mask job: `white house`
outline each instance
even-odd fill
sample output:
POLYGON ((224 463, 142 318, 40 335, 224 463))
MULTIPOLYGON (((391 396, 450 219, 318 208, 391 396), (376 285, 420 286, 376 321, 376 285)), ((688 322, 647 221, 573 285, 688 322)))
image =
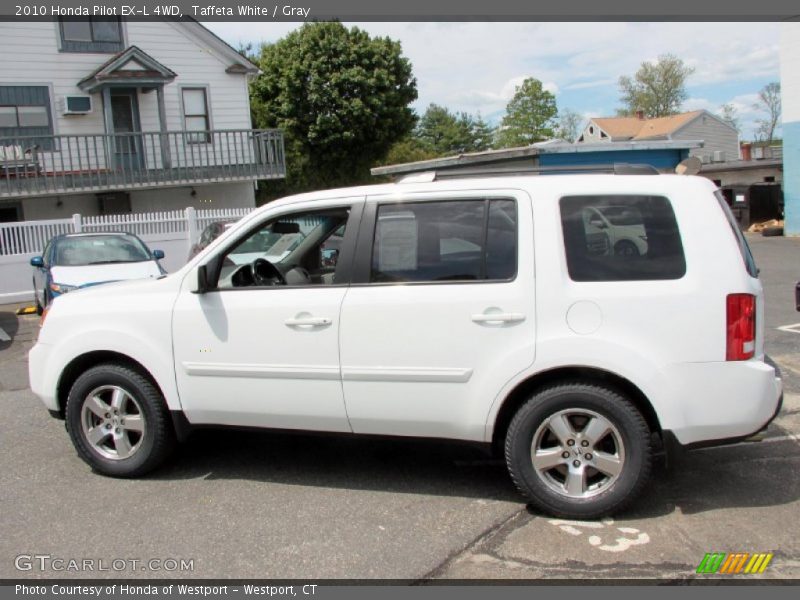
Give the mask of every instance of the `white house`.
POLYGON ((0 23, 0 222, 64 218, 78 212, 84 216, 174 210, 192 206, 199 209, 254 207, 254 184, 257 179, 282 178, 285 174, 281 132, 253 130, 250 117, 248 79, 259 72, 257 67, 197 22, 100 20, 90 19, 0 23))
POLYGON ((691 150, 690 155, 700 157, 705 162, 724 162, 739 159, 739 137, 736 129, 716 116, 705 110, 698 110, 670 116, 657 118, 645 118, 641 112, 634 116, 624 117, 595 118, 590 120, 577 140, 577 143, 620 142, 668 140, 702 140, 703 146, 691 150))

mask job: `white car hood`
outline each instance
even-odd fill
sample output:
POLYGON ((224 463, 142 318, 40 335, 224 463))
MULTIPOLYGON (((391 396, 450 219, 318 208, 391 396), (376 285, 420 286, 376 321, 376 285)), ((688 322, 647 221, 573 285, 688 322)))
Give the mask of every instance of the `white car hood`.
POLYGON ((74 286, 81 286, 115 281, 161 277, 162 273, 154 260, 135 262, 136 263, 119 263, 79 266, 54 266, 50 268, 53 283, 74 286))

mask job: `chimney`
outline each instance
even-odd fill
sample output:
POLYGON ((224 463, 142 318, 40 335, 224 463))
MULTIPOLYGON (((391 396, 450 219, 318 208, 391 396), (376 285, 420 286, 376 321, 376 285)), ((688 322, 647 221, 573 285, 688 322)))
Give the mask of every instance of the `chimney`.
POLYGON ((741 156, 743 161, 752 161, 752 143, 741 143, 741 156))
POLYGON ((637 119, 642 120, 646 119, 645 118, 644 111, 642 110, 638 110, 637 109, 636 114, 637 119))

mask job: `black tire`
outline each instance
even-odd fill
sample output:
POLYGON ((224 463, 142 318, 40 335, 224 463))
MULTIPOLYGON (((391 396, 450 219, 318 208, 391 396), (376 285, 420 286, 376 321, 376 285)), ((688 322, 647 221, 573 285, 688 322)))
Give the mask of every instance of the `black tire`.
POLYGON ((762 230, 762 236, 767 237, 778 237, 784 235, 784 227, 780 226, 773 226, 771 227, 767 227, 762 230))
POLYGON ((614 252, 615 256, 624 256, 639 257, 640 253, 636 244, 628 240, 621 240, 615 244, 614 248, 614 252))
POLYGON ((105 475, 128 478, 140 476, 155 469, 170 455, 176 443, 174 429, 163 396, 155 385, 138 371, 125 365, 110 363, 95 366, 79 376, 70 390, 66 407, 66 428, 80 457, 95 470, 105 475), (84 427, 84 406, 93 391, 112 386, 122 389, 135 404, 136 413, 144 423, 144 431, 136 437, 135 449, 128 458, 111 458, 104 456, 88 439, 84 427))
POLYGON ((505 456, 510 475, 520 491, 529 498, 534 508, 553 516, 582 519, 592 519, 615 514, 631 503, 642 491, 650 476, 653 450, 650 430, 641 414, 629 400, 615 390, 598 385, 578 382, 567 382, 552 385, 538 391, 520 407, 511 422, 506 436, 505 456), (582 449, 579 457, 578 450, 584 442, 577 438, 571 446, 562 446, 557 442, 554 448, 561 457, 570 452, 569 457, 558 466, 540 473, 534 468, 532 454, 535 435, 556 437, 549 429, 550 419, 562 411, 575 411, 575 416, 568 416, 576 425, 574 429, 580 437, 585 432, 577 428, 581 420, 580 411, 585 411, 606 420, 615 428, 614 432, 599 440, 598 444, 613 444, 619 436, 622 446, 622 467, 614 479, 591 467, 591 460, 585 461, 585 455, 596 462, 603 454, 597 450, 594 456, 586 454, 595 450, 593 445, 582 449), (584 481, 595 481, 595 489, 588 489, 588 497, 570 497, 566 490, 567 471, 572 471, 568 462, 589 474, 584 481), (563 490, 557 490, 560 476, 564 477, 563 490))

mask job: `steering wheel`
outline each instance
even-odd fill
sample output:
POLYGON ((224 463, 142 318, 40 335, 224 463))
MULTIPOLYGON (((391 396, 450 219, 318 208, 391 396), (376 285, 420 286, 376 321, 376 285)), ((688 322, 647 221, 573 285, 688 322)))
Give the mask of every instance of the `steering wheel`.
POLYGON ((286 285, 286 281, 283 275, 275 265, 263 258, 256 258, 251 265, 254 281, 257 286, 265 286, 286 285))

